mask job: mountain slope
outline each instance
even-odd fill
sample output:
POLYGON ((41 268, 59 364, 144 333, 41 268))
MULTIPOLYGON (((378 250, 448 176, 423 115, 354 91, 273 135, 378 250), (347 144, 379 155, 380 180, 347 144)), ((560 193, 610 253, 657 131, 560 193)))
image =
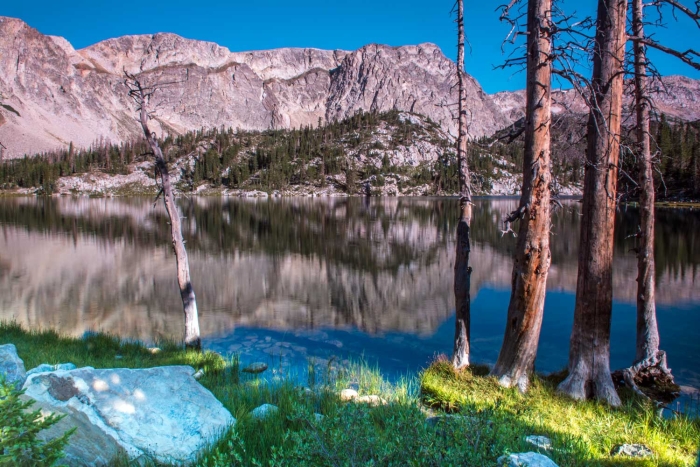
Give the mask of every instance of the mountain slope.
MULTIPOLYGON (((236 53, 213 43, 185 39, 173 34, 126 36, 101 42, 77 51, 63 38, 44 35, 17 19, 0 17, 0 91, 3 103, 17 112, 0 107, 0 139, 7 148, 4 156, 9 157, 67 147, 72 141, 75 147, 86 147, 101 139, 117 143, 140 135, 123 80, 123 70, 139 74, 143 81, 171 83, 155 95, 156 131, 181 134, 189 130, 224 126, 249 130, 291 128, 344 118, 360 110, 371 111, 404 110, 423 114, 439 124, 451 134, 455 134, 450 105, 456 101, 456 91, 451 85, 456 66, 434 44, 394 47, 372 44, 353 52, 310 49, 289 49, 236 53)), ((468 77, 468 105, 475 117, 470 129, 473 137, 490 134, 510 123, 475 80, 468 77)))

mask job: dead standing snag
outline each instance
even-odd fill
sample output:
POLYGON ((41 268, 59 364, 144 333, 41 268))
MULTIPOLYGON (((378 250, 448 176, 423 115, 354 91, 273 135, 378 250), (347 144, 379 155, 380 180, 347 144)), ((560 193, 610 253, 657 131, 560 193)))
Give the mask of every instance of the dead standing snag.
POLYGON ((185 346, 190 348, 201 349, 201 343, 196 298, 191 282, 188 258, 183 239, 181 225, 181 218, 174 199, 167 165, 155 134, 151 132, 148 126, 149 115, 148 106, 150 99, 162 84, 144 86, 135 75, 125 72, 125 84, 129 89, 129 95, 136 103, 139 114, 139 121, 155 160, 156 178, 161 180, 160 192, 158 196, 162 195, 167 214, 170 220, 172 244, 176 259, 178 283, 185 317, 185 346))

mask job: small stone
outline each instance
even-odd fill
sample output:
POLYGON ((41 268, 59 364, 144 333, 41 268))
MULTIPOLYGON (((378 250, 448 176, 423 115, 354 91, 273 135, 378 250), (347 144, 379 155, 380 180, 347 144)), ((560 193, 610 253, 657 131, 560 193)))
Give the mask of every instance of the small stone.
POLYGON ((152 354, 157 354, 161 352, 161 349, 157 347, 151 347, 146 349, 152 354))
POLYGON ((77 369, 76 365, 72 363, 61 363, 63 364, 58 364, 54 365, 54 370, 57 371, 71 371, 77 369))
POLYGON ((625 456, 639 458, 648 457, 653 455, 651 449, 644 445, 640 444, 623 444, 615 446, 611 452, 611 455, 616 456, 625 456))
POLYGON ((314 417, 316 422, 318 423, 322 422, 325 417, 324 416, 324 415, 318 413, 314 413, 314 417))
POLYGON ((314 391, 308 387, 302 386, 298 388, 301 394, 302 394, 309 397, 314 396, 314 391))
POLYGON ((277 413, 279 409, 277 406, 270 404, 264 404, 252 410, 250 414, 254 419, 259 420, 264 420, 277 413))
POLYGON ((73 370, 77 368, 74 364, 70 363, 66 363, 53 365, 47 364, 44 363, 32 369, 27 372, 27 377, 33 374, 49 372, 56 371, 69 371, 73 370))
POLYGON ((262 362, 254 362, 244 368, 243 369, 242 371, 247 373, 256 374, 262 373, 268 369, 268 365, 262 362))
POLYGON ((196 373, 194 373, 193 377, 197 380, 201 379, 204 375, 204 371, 203 369, 199 369, 196 373))
POLYGON ((356 390, 352 389, 343 389, 340 394, 340 397, 341 401, 350 401, 358 397, 358 393, 356 390))
POLYGON ((541 449, 546 450, 552 450, 552 443, 550 439, 546 436, 542 436, 530 435, 531 436, 526 436, 525 441, 541 449))
POLYGON ((498 462, 499 467, 559 467, 552 460, 542 454, 531 452, 525 453, 516 453, 499 457, 498 462))
POLYGON ((386 400, 382 398, 377 395, 364 395, 356 398, 354 402, 363 403, 367 403, 373 406, 386 405, 388 404, 386 400))
POLYGON ((12 384, 18 387, 22 386, 26 378, 26 373, 23 360, 18 355, 14 344, 6 344, 4 345, 0 345, 0 375, 4 375, 6 382, 12 384))

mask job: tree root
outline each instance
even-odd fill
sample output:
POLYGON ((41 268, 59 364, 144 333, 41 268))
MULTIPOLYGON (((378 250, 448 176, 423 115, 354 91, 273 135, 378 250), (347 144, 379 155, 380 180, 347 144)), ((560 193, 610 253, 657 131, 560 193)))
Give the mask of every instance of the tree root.
POLYGON ((677 398, 680 393, 680 388, 675 382, 671 370, 667 365, 666 354, 664 351, 658 351, 657 353, 637 362, 628 368, 617 370, 612 373, 612 377, 617 387, 624 386, 629 388, 643 399, 652 401, 658 404, 663 404, 668 403, 677 398))

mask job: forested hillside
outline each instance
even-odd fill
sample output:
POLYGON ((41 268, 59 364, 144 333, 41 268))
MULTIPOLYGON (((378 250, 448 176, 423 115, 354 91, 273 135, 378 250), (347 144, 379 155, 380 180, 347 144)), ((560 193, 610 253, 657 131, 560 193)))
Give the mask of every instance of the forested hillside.
MULTIPOLYGON (((457 191, 457 171, 453 140, 428 118, 404 112, 392 111, 381 113, 359 113, 350 118, 326 125, 289 130, 243 131, 230 128, 195 131, 162 139, 162 146, 169 163, 177 169, 175 174, 180 192, 195 192, 199 190, 257 190, 266 192, 296 190, 327 190, 352 194, 407 194, 412 195, 452 194, 457 191)), ((0 187, 5 190, 36 189, 40 194, 62 191, 62 177, 80 177, 89 174, 105 174, 107 180, 139 171, 153 180, 152 161, 145 141, 138 140, 116 145, 99 140, 89 148, 53 152, 7 161, 0 165, 0 187)), ((673 122, 663 117, 653 129, 659 150, 656 186, 660 197, 698 198, 700 191, 700 122, 673 122)), ((469 144, 469 162, 475 188, 479 194, 518 194, 520 169, 522 165, 522 135, 511 141, 510 134, 518 130, 516 125, 489 138, 482 138, 469 144)), ((554 164, 553 171, 559 189, 565 194, 576 193, 583 176, 582 158, 585 145, 585 123, 580 116, 558 117, 553 129, 554 164)), ((636 166, 631 151, 626 151, 621 182, 627 197, 635 197, 636 166)), ((156 191, 154 181, 147 189, 156 191)), ((116 189, 120 182, 115 180, 113 184, 116 189)))

